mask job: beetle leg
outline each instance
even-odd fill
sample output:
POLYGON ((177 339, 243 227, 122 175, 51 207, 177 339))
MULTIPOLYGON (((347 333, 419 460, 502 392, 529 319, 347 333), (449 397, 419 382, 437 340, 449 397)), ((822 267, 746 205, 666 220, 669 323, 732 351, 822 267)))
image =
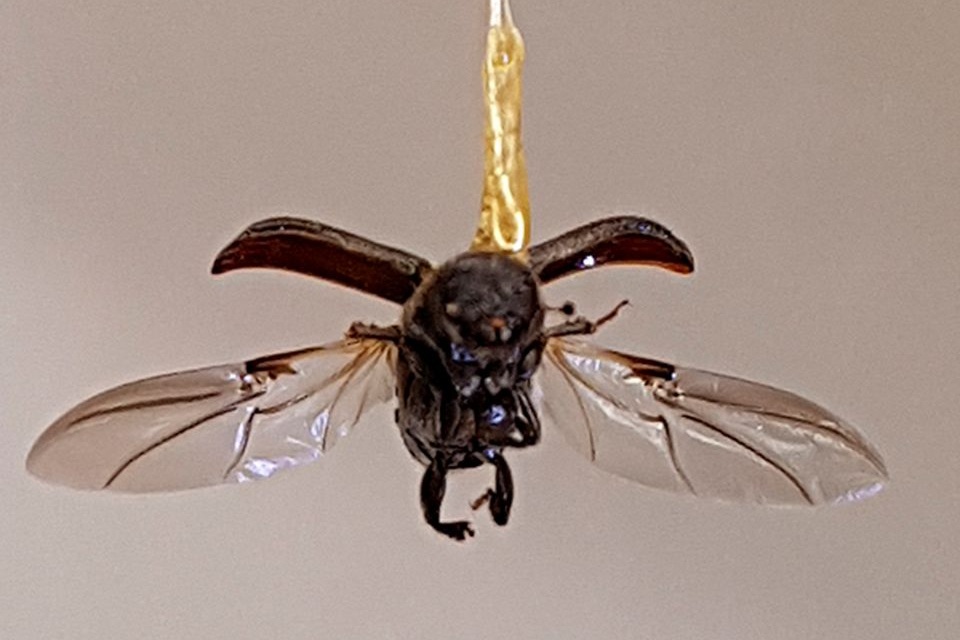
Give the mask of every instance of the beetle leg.
POLYGON ((592 321, 582 316, 580 316, 544 330, 545 337, 550 338, 560 337, 572 335, 589 335, 594 333, 602 326, 615 318, 623 307, 629 304, 629 300, 622 300, 609 312, 597 320, 592 321))
POLYGON ((521 391, 517 393, 517 397, 519 408, 519 414, 523 419, 517 422, 523 438, 518 446, 529 446, 539 443, 541 431, 541 426, 538 413, 526 391, 521 391))
POLYGON ((501 526, 507 524, 513 500, 513 485, 512 474, 505 458, 499 452, 489 451, 485 457, 496 467, 496 475, 495 488, 489 489, 471 504, 472 510, 478 510, 484 503, 488 504, 494 522, 501 526))
POLYGON ((447 469, 444 462, 438 459, 434 459, 427 468, 422 479, 420 493, 422 510, 427 523, 438 532, 456 540, 461 541, 474 535, 474 531, 469 521, 440 522, 440 511, 446 487, 446 477, 447 469))
POLYGON ((350 326, 346 333, 347 339, 375 339, 395 343, 399 342, 401 335, 401 328, 397 325, 392 325, 384 327, 373 324, 354 322, 350 326))

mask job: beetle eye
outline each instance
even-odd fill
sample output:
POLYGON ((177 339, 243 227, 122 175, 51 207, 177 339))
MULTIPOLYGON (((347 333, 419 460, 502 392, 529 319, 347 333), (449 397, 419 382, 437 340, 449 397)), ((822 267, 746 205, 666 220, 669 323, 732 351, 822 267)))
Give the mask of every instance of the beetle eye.
POLYGON ((467 348, 457 343, 451 343, 450 349, 451 353, 451 359, 456 363, 476 363, 478 358, 467 348))

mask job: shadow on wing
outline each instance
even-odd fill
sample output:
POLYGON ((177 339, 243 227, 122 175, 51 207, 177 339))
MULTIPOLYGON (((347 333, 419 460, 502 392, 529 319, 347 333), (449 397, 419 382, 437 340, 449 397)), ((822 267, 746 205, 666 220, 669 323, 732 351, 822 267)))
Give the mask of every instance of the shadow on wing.
POLYGON ((580 341, 555 339, 548 342, 539 378, 545 410, 575 448, 602 469, 648 486, 732 501, 781 504, 817 504, 852 501, 868 497, 881 489, 888 476, 881 457, 852 426, 815 404, 786 391, 732 377, 681 367, 607 350, 580 341))
POLYGON ((46 481, 82 489, 106 489, 135 492, 176 490, 266 478, 281 470, 317 460, 354 426, 368 408, 391 399, 394 390, 395 346, 374 340, 350 340, 230 365, 223 365, 153 377, 114 388, 85 401, 60 418, 41 435, 28 455, 27 470, 46 481))

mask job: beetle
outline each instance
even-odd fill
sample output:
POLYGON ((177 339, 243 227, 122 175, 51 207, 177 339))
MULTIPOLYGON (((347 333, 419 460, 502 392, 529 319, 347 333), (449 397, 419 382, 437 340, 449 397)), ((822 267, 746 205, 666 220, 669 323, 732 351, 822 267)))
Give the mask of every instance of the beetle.
POLYGON ((620 216, 596 221, 530 248, 526 262, 493 252, 467 251, 438 266, 412 254, 320 223, 290 217, 272 218, 251 225, 219 253, 213 265, 214 274, 253 268, 272 268, 317 277, 402 305, 399 323, 387 326, 354 323, 342 340, 323 346, 150 378, 111 389, 75 407, 41 435, 28 456, 27 469, 41 478, 78 488, 129 491, 171 490, 268 478, 280 470, 317 460, 357 423, 368 409, 397 395, 396 421, 407 450, 425 469, 419 492, 425 521, 438 532, 460 541, 474 533, 468 520, 442 522, 440 513, 448 471, 490 464, 495 468, 495 485, 474 503, 474 509, 486 503, 495 523, 507 524, 515 491, 505 452, 537 444, 542 425, 534 399, 535 386, 542 388, 544 409, 573 445, 599 467, 649 486, 737 501, 813 504, 860 499, 877 491, 887 476, 882 458, 854 428, 822 408, 791 393, 744 380, 599 348, 580 340, 614 317, 620 306, 596 321, 576 315, 571 303, 559 308, 563 321, 546 324, 552 309, 542 301, 541 287, 565 276, 613 264, 654 265, 683 275, 693 271, 693 257, 685 244, 662 225, 642 217, 620 216))
POLYGON ((321 223, 292 217, 269 218, 248 227, 215 257, 213 273, 267 267, 312 276, 402 305, 399 322, 388 326, 354 323, 340 342, 240 362, 157 376, 111 389, 75 406, 41 434, 28 455, 26 468, 41 479, 78 488, 135 491, 173 490, 272 477, 277 471, 318 460, 374 406, 396 397, 395 421, 409 453, 425 467, 419 491, 425 521, 441 534, 460 541, 475 533, 467 520, 442 521, 441 510, 449 471, 491 464, 495 470, 495 484, 472 504, 475 510, 486 504, 496 525, 508 523, 515 490, 505 452, 537 445, 541 435, 539 394, 546 414, 574 447, 600 468, 648 486, 729 500, 811 505, 862 499, 880 490, 887 476, 882 458, 855 428, 819 406, 788 392, 740 379, 604 349, 581 340, 615 317, 624 301, 596 321, 577 315, 571 302, 554 309, 544 303, 540 288, 566 276, 610 264, 648 265, 687 275, 695 266, 688 246, 660 223, 626 214, 593 222, 531 247, 525 166, 520 137, 520 73, 525 50, 505 0, 490 0, 491 16, 483 74, 486 112, 485 178, 480 224, 470 249, 437 266, 422 257, 321 223), (549 317, 558 310, 564 318, 553 323, 549 317))

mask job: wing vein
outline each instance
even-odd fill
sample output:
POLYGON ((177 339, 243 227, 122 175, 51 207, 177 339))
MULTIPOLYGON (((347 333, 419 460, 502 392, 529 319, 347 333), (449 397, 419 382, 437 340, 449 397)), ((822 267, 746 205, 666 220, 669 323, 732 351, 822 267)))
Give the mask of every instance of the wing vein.
POLYGON ((81 416, 72 421, 73 427, 79 429, 81 424, 94 418, 112 415, 129 411, 134 411, 170 405, 202 401, 216 397, 222 392, 214 391, 211 392, 179 396, 159 398, 152 400, 137 401, 97 410, 81 416))
POLYGON ((554 362, 562 378, 571 391, 578 404, 587 432, 590 451, 589 460, 596 463, 597 457, 596 447, 591 419, 578 389, 570 377, 560 358, 553 351, 547 350, 548 356, 554 362))
POLYGON ((575 380, 585 387, 589 389, 593 394, 609 403, 613 406, 624 411, 629 411, 627 405, 620 400, 599 390, 593 385, 562 357, 556 359, 558 365, 563 369, 575 380))
POLYGON ((761 451, 752 445, 748 443, 717 426, 710 423, 694 415, 684 412, 682 417, 690 420, 716 433, 737 444, 780 473, 792 484, 810 505, 814 505, 815 502, 807 489, 794 474, 783 465, 761 451))
MULTIPOLYGON (((365 411, 367 407, 367 403, 369 399, 370 391, 369 383, 365 383, 362 391, 362 395, 353 419, 351 425, 354 426, 358 423, 362 415, 365 411)), ((369 374, 369 370, 376 364, 376 360, 380 355, 380 351, 377 352, 372 362, 368 363, 367 370, 368 368, 367 375, 369 374)))
POLYGON ((344 393, 358 373, 364 369, 369 363, 372 356, 376 355, 375 353, 365 352, 352 361, 350 370, 345 379, 341 382, 333 399, 330 405, 329 410, 330 415, 332 416, 336 408, 344 393))
POLYGON ((691 494, 697 495, 697 492, 681 465, 677 454, 676 445, 672 432, 672 428, 667 419, 663 416, 659 416, 657 420, 661 423, 666 440, 669 458, 676 474, 684 483, 691 494))
POLYGON ((226 480, 231 473, 235 471, 237 467, 246 455, 248 450, 252 434, 252 429, 253 421, 258 412, 257 408, 253 408, 248 414, 241 426, 242 432, 242 443, 240 448, 223 474, 222 478, 226 480))
POLYGON ((244 403, 263 395, 264 391, 260 391, 255 394, 241 399, 213 412, 209 413, 154 442, 127 459, 109 478, 103 486, 104 490, 109 488, 117 479, 126 470, 135 462, 163 445, 211 420, 226 414, 232 411, 244 403))
MULTIPOLYGON (((885 465, 878 455, 837 427, 817 422, 803 417, 766 410, 761 407, 752 406, 747 404, 724 400, 723 405, 752 412, 764 416, 791 421, 809 427, 815 431, 824 431, 836 437, 851 449, 867 459, 877 470, 886 473, 885 465)), ((718 405, 717 401, 705 396, 684 391, 684 396, 714 405, 718 405)))

